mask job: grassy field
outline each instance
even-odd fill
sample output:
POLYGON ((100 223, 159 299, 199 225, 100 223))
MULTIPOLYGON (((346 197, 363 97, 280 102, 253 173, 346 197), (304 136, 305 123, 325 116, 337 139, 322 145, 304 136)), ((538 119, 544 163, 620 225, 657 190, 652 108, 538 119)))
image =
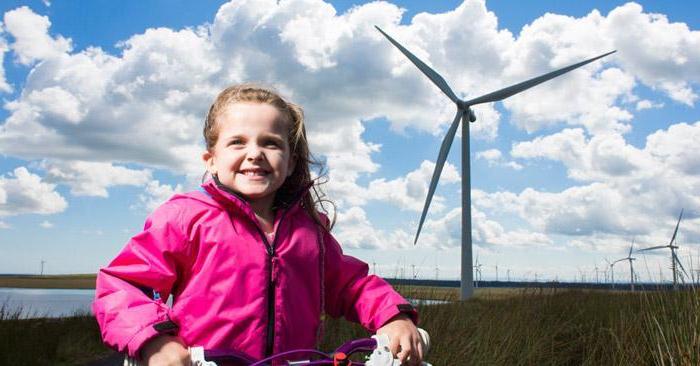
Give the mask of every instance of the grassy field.
MULTIPOLYGON (((622 292, 539 289, 480 289, 470 301, 420 306, 421 326, 430 332, 433 345, 428 359, 434 366, 445 365, 700 365, 700 291, 632 293, 622 292)), ((101 344, 95 322, 89 315, 62 319, 20 320, 0 311, 0 365, 83 364, 112 353, 101 344)), ((342 320, 331 319, 326 322, 322 349, 331 350, 346 340, 368 335, 362 328, 342 320)), ((408 297, 426 297, 449 299, 456 296, 456 290, 437 293, 430 288, 399 288, 408 297)))
POLYGON ((72 275, 49 275, 45 276, 21 275, 6 275, 0 276, 0 287, 21 288, 33 288, 56 289, 95 289, 96 274, 74 274, 72 275))

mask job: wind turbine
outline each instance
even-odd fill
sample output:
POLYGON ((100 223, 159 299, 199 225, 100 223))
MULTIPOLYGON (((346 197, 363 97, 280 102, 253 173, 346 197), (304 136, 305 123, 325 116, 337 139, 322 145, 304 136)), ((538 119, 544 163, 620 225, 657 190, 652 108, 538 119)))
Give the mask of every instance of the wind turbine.
POLYGON ((610 262, 606 257, 605 260, 607 263, 609 267, 610 273, 610 277, 611 281, 610 281, 612 285, 612 289, 614 289, 615 284, 614 277, 614 264, 617 262, 610 262))
POLYGON ((679 228, 680 221, 682 220, 683 210, 682 208, 676 226, 671 239, 668 245, 658 246, 651 247, 638 250, 638 252, 648 251, 660 249, 665 248, 671 248, 671 267, 673 275, 673 288, 677 289, 678 276, 677 267, 678 265, 686 276, 689 276, 678 258, 676 254, 676 249, 678 249, 678 246, 673 244, 676 242, 677 233, 679 228))
POLYGON ((629 261, 630 271, 630 277, 631 291, 635 290, 634 284, 635 284, 634 272, 633 267, 633 261, 637 259, 631 256, 633 249, 634 240, 633 240, 627 257, 619 259, 613 262, 611 266, 618 262, 625 261, 625 260, 629 261))
POLYGON ((481 270, 483 265, 479 263, 479 261, 478 256, 477 256, 475 264, 473 267, 474 270, 476 274, 475 277, 476 277, 477 285, 476 287, 478 287, 478 281, 481 281, 482 279, 482 270, 481 270))
POLYGON ((453 121, 441 145, 438 157, 414 241, 414 246, 417 241, 429 207, 458 126, 462 121, 462 206, 461 221, 462 225, 461 264, 461 300, 472 297, 473 291, 472 266, 471 208, 470 161, 469 125, 466 121, 475 122, 476 116, 470 107, 479 104, 499 101, 582 66, 615 52, 613 51, 551 72, 499 90, 468 100, 461 100, 451 89, 444 78, 378 27, 374 27, 380 32, 396 47, 456 105, 457 111, 453 121))

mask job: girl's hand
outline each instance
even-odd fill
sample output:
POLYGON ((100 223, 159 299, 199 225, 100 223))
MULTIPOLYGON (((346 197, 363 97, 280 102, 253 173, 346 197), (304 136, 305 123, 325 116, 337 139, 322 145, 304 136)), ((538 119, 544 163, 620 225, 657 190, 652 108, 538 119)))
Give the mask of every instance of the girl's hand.
POLYGON ((420 365, 423 357, 422 341, 415 325, 406 314, 398 314, 377 330, 376 334, 385 334, 390 338, 390 343, 389 347, 392 354, 400 360, 401 364, 416 365, 420 365))
POLYGON ((191 366, 191 361, 189 351, 182 340, 178 336, 162 335, 149 340, 144 346, 141 351, 141 355, 145 365, 152 366, 191 366))

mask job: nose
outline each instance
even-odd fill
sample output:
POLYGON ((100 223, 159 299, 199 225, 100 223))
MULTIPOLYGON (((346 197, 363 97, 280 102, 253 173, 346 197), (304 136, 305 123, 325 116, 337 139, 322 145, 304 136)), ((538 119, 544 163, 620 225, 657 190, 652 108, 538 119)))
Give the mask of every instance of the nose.
POLYGON ((255 144, 251 144, 251 145, 248 150, 246 160, 251 161, 257 161, 262 160, 264 155, 263 151, 260 147, 255 144))

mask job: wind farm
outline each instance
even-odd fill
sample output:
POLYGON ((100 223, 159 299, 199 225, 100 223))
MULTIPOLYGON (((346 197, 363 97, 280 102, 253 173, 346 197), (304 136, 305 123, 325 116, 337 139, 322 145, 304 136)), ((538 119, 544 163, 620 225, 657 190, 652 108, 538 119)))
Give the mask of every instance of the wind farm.
MULTIPOLYGON (((115 294, 115 300, 153 294, 145 282, 166 280, 163 307, 185 341, 201 316, 180 313, 194 284, 204 283, 195 271, 213 258, 189 264, 188 257, 210 247, 232 264, 216 268, 223 278, 254 280, 247 268, 234 265, 265 245, 240 250, 239 228, 255 228, 256 220, 271 220, 273 233, 259 237, 273 254, 260 284, 236 299, 289 305, 295 317, 327 310, 309 324, 309 341, 314 330, 319 351, 328 352, 350 339, 366 338, 392 320, 374 316, 368 323, 360 302, 348 294, 365 282, 337 289, 328 281, 319 281, 320 300, 298 296, 316 296, 317 282, 298 281, 299 286, 283 286, 299 273, 387 282, 418 311, 419 326, 429 331, 433 345, 425 361, 435 365, 700 365, 700 140, 700 2, 627 1, 511 2, 484 0, 413 1, 267 0, 196 2, 62 2, 30 0, 0 3, 0 236, 0 365, 122 365, 124 356, 111 348, 90 309, 95 297, 96 276, 141 230, 165 234, 169 250, 153 252, 176 267, 159 276, 160 266, 138 265, 139 257, 118 257, 145 272, 124 279, 125 286, 147 280, 135 291, 115 294), (224 214, 221 223, 192 211, 170 212, 174 221, 197 214, 197 225, 162 225, 152 213, 166 200, 190 192, 205 200, 201 184, 202 120, 218 90, 244 83, 260 83, 294 103, 294 126, 303 112, 303 131, 276 130, 289 138, 289 162, 304 163, 298 142, 306 142, 312 159, 309 172, 316 185, 294 193, 303 198, 275 196, 271 215, 230 216, 236 234, 217 242, 196 242, 198 234, 231 228, 224 214), (316 219, 312 206, 317 204, 332 226, 329 233, 340 247, 309 230, 308 252, 296 253, 291 245, 304 212, 316 219), (358 258, 367 266, 333 266, 337 254, 358 258), (300 262, 293 268, 284 266, 289 254, 300 262), (309 202, 306 191, 322 202, 309 202)), ((259 322, 273 349, 285 347, 275 339, 302 340, 306 328, 285 328, 285 317, 268 307, 259 322)), ((285 156, 284 139, 266 135, 258 157, 285 156)), ((133 329, 135 345, 152 327, 134 327, 128 319, 119 330, 133 329)), ((225 147, 242 154, 250 136, 239 135, 225 147)), ((238 327, 223 320, 197 329, 220 327, 233 335, 238 327)), ((229 302, 213 302, 201 310, 224 314, 229 302)), ((258 181, 277 176, 263 168, 244 178, 258 181)), ((201 286, 206 297, 219 298, 217 288, 201 286)), ((364 285, 378 299, 384 295, 364 285)))

